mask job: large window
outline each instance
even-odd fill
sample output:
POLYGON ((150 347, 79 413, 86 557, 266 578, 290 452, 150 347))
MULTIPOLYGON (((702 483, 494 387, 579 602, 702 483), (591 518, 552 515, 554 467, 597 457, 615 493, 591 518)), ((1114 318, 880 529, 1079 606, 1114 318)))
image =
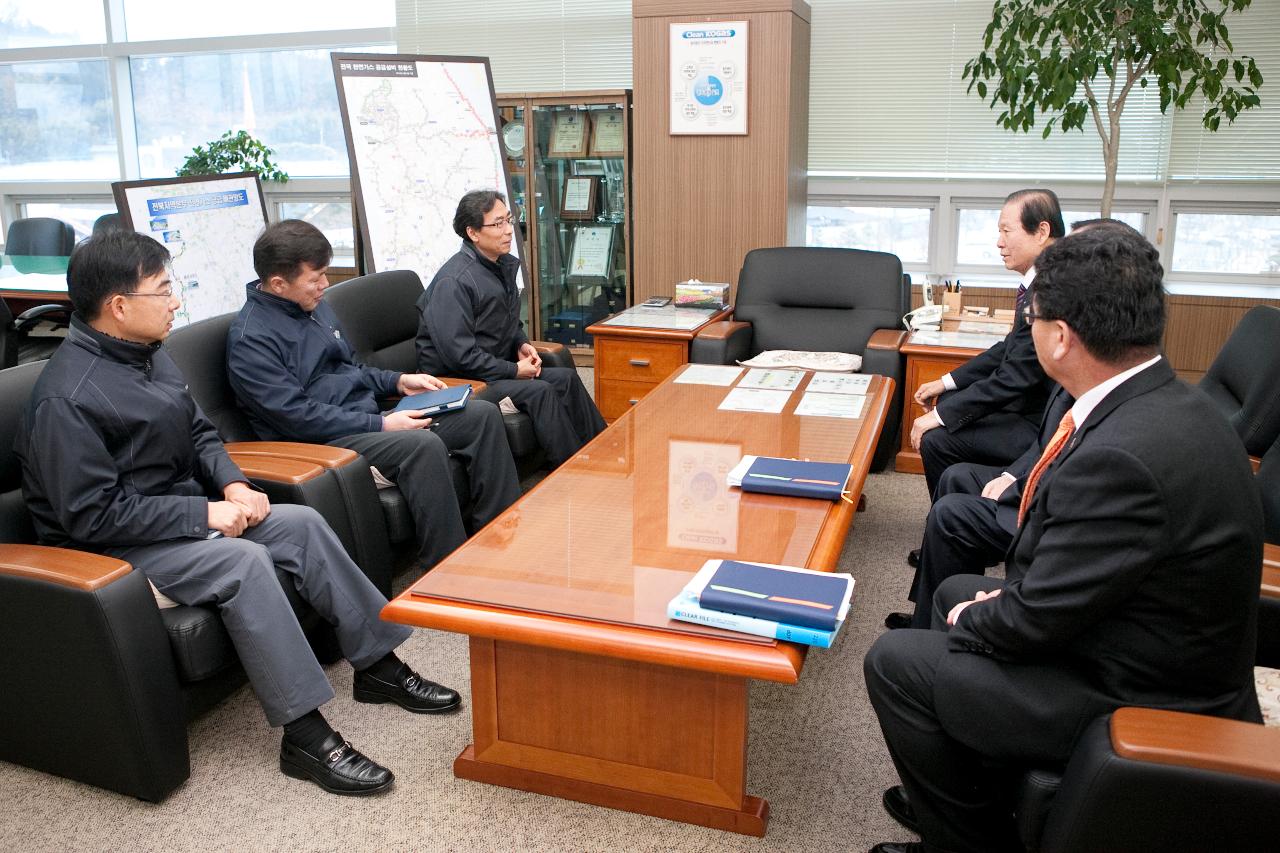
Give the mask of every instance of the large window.
MULTIPOLYGON (((140 173, 143 178, 172 176, 194 146, 206 144, 229 129, 247 129, 275 149, 274 161, 292 177, 347 175, 348 163, 329 50, 302 50, 135 57, 130 62, 140 173)), ((365 46, 350 49, 361 52, 390 50, 387 46, 365 46)))
POLYGON ((130 41, 266 34, 395 26, 395 0, 363 0, 357 3, 318 3, 313 0, 219 0, 214 4, 201 0, 123 0, 127 33, 130 41))
POLYGON ((92 44, 106 42, 106 33, 103 0, 45 0, 41 2, 0 2, 0 49, 92 44))
POLYGON ((807 210, 807 246, 854 248, 889 252, 898 256, 905 266, 928 267, 932 209, 921 207, 842 206, 823 204, 809 206, 807 210))
POLYGON ((0 64, 0 180, 71 180, 119 178, 119 166, 107 61, 98 60, 71 60, 63 61, 0 64))
POLYGON ((1234 275, 1275 275, 1280 272, 1280 215, 1177 212, 1175 216, 1175 238, 1172 256, 1172 271, 1176 273, 1204 273, 1234 275))
POLYGON ((284 202, 279 205, 279 219, 300 219, 308 222, 323 232, 333 247, 334 253, 330 266, 345 267, 355 265, 355 244, 351 204, 321 200, 284 202))
MULTIPOLYGON (((996 246, 1000 208, 960 208, 957 218, 958 235, 956 242, 956 261, 958 265, 994 267, 1003 268, 1003 263, 996 246)), ((1112 217, 1130 225, 1140 232, 1145 232, 1146 214, 1139 212, 1113 210, 1112 217)), ((1071 223, 1100 217, 1097 209, 1090 211, 1063 209, 1064 224, 1070 229, 1071 223)))

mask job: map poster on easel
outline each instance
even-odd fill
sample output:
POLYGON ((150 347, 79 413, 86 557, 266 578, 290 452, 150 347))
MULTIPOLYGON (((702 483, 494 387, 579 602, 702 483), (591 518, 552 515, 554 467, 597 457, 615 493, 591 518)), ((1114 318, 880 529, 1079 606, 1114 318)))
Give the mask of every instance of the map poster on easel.
POLYGON ((112 184, 114 199, 124 227, 152 237, 171 252, 174 288, 182 303, 175 316, 175 328, 240 309, 245 300, 245 285, 257 278, 252 265, 252 246, 268 222, 266 209, 257 173, 248 172, 219 175, 118 182, 112 184))
MULTIPOLYGON (((494 189, 513 199, 505 154, 500 140, 498 114, 489 64, 487 58, 333 53, 332 61, 349 157, 355 210, 364 251, 364 272, 412 269, 427 287, 441 266, 459 250, 460 240, 451 227, 459 199, 473 189, 494 189)), ((518 228, 510 252, 521 258, 520 287, 527 280, 518 228)))

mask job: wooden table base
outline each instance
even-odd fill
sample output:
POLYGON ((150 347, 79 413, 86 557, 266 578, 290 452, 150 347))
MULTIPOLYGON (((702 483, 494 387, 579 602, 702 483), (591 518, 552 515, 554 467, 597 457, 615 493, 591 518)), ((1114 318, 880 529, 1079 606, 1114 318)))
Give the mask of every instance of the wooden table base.
POLYGON ((529 645, 471 637, 473 741, 456 759, 453 772, 458 777, 759 837, 766 833, 768 802, 745 794, 748 679, 529 645))

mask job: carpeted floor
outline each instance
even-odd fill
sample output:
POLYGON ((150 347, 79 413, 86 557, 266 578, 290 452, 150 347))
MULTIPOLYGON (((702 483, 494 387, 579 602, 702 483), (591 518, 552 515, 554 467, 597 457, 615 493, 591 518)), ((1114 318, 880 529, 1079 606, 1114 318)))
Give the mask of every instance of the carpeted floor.
MULTIPOLYGON (((388 794, 366 799, 338 798, 280 774, 277 763, 279 733, 268 728, 247 686, 190 726, 192 777, 162 804, 152 805, 0 761, 0 849, 16 851, 125 850, 133 851, 284 850, 385 850, 478 851, 526 849, 580 851, 866 850, 880 840, 911 840, 880 808, 881 791, 897 781, 864 691, 861 663, 867 648, 882 631, 885 612, 906 609, 905 593, 911 573, 903 558, 918 542, 927 508, 923 477, 890 473, 870 476, 866 486, 868 509, 857 516, 838 567, 857 578, 854 608, 834 648, 810 652, 799 685, 752 683, 749 793, 771 801, 768 837, 760 840, 453 778, 450 762, 470 740, 470 715, 465 712, 441 718, 410 715, 394 707, 356 704, 350 699, 352 671, 344 662, 327 668, 339 696, 323 709, 332 722, 360 749, 394 769, 398 782, 388 794)), ((429 677, 458 688, 469 702, 466 638, 419 629, 402 649, 402 656, 429 677)))

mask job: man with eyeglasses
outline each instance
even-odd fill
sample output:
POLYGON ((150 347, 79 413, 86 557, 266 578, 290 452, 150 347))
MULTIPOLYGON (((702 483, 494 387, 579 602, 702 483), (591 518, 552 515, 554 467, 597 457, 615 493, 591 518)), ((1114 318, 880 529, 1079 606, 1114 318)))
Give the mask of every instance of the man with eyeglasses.
POLYGON ((228 332, 227 363, 229 382, 260 439, 326 443, 359 451, 381 476, 399 486, 414 522, 421 570, 428 570, 466 540, 468 521, 473 532, 491 521, 519 497, 519 483, 500 414, 495 404, 473 399, 462 409, 432 419, 418 411, 380 412, 377 396, 414 394, 445 387, 435 376, 382 370, 358 363, 333 310, 323 300, 332 248, 327 238, 309 222, 286 220, 268 226, 253 246, 253 263, 259 279, 247 284, 247 300, 228 332), (461 497, 455 493, 449 457, 457 458, 466 469, 469 493, 461 497), (464 518, 464 503, 469 505, 470 518, 464 518))
POLYGON ((462 196, 452 226, 463 241, 460 251, 445 263, 418 301, 419 324, 416 342, 419 369, 429 373, 472 378, 486 382, 485 396, 495 400, 510 399, 517 409, 530 415, 537 440, 553 466, 559 466, 606 426, 575 370, 545 366, 523 330, 516 278, 521 262, 510 253, 515 228, 503 195, 493 190, 476 190, 462 196))
POLYGON ((157 241, 132 231, 112 231, 80 243, 69 260, 67 278, 74 311, 67 339, 48 362, 35 386, 14 448, 22 463, 24 496, 41 543, 109 555, 128 562, 168 598, 181 604, 215 606, 271 727, 284 727, 279 761, 282 772, 342 795, 372 794, 390 787, 394 774, 360 753, 327 723, 319 708, 335 695, 305 636, 278 577, 279 572, 335 631, 342 653, 355 669, 354 698, 360 702, 393 702, 416 713, 449 712, 461 706, 458 693, 419 677, 393 653, 411 631, 378 618, 387 601, 348 556, 321 517, 307 506, 270 505, 265 495, 251 486, 188 391, 185 379, 162 346, 180 306, 168 272, 169 251, 157 241))

